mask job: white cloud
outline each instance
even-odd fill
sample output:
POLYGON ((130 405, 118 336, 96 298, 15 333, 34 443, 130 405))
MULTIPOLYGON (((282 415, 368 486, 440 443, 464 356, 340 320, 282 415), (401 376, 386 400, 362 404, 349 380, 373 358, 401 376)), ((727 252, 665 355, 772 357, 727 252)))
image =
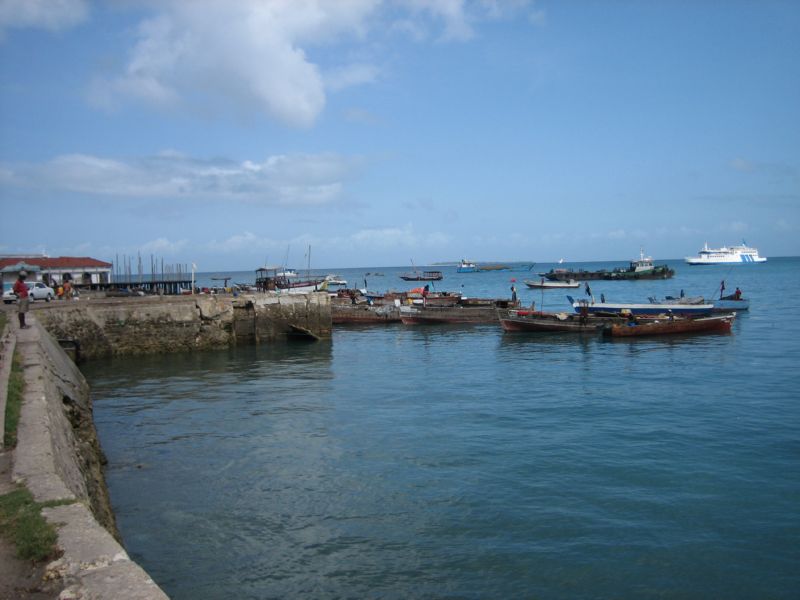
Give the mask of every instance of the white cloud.
POLYGON ((124 71, 113 77, 96 79, 89 85, 88 100, 100 108, 116 110, 130 101, 142 102, 161 109, 198 108, 204 112, 235 111, 244 115, 261 114, 293 127, 311 127, 325 107, 328 93, 378 80, 381 70, 369 60, 374 47, 363 45, 356 61, 346 58, 337 61, 336 45, 345 42, 359 42, 371 35, 380 36, 387 31, 399 31, 415 40, 466 41, 474 38, 476 25, 483 20, 514 17, 529 5, 528 0, 482 0, 475 2, 460 0, 238 0, 231 2, 224 0, 164 0, 145 4, 153 12, 138 25, 136 42, 131 50, 124 71), (314 58, 324 52, 325 68, 314 58))
POLYGON ((331 154, 307 155, 275 155, 261 162, 192 159, 171 150, 157 156, 126 160, 112 159, 80 154, 63 155, 45 163, 0 165, 3 183, 24 187, 113 197, 140 198, 235 200, 274 205, 320 205, 333 203, 343 198, 345 182, 359 163, 358 159, 331 154))
MULTIPOLYGON (((113 109, 123 100, 133 99, 164 107, 187 103, 200 96, 207 102, 234 102, 239 108, 262 113, 292 126, 306 127, 312 124, 325 106, 325 82, 318 66, 309 59, 306 48, 333 42, 341 36, 362 36, 365 30, 365 21, 377 5, 377 0, 350 0, 346 2, 329 2, 325 0, 253 0, 189 2, 182 0, 169 0, 158 5, 160 14, 139 24, 137 43, 131 53, 125 74, 110 80, 96 80, 90 91, 90 99, 99 106, 113 109)), ((376 68, 363 64, 340 67, 331 74, 334 89, 369 81, 375 78, 376 68)))
POLYGON ((440 232, 422 233, 416 232, 412 224, 407 224, 403 227, 379 228, 369 228, 360 230, 348 236, 344 241, 359 246, 370 248, 427 248, 444 246, 452 240, 451 236, 440 232))
POLYGON ((38 28, 56 31, 74 26, 84 21, 88 15, 88 8, 85 0, 0 0, 0 39, 2 39, 5 30, 11 28, 38 28))

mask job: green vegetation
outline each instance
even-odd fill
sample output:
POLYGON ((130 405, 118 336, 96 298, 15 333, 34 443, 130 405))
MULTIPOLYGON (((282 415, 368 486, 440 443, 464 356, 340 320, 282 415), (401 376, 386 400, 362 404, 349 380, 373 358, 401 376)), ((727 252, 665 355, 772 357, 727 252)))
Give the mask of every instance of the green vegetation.
POLYGON ((6 448, 12 448, 16 446, 17 438, 17 430, 21 409, 23 394, 24 382, 21 363, 18 353, 15 352, 12 362, 12 369, 9 377, 5 421, 4 440, 6 448))
POLYGON ((42 503, 35 502, 30 492, 24 486, 0 497, 0 533, 15 544, 18 557, 25 560, 42 561, 54 558, 58 555, 58 549, 56 545, 57 535, 54 527, 45 520, 41 513, 41 508, 69 503, 61 501, 42 503))

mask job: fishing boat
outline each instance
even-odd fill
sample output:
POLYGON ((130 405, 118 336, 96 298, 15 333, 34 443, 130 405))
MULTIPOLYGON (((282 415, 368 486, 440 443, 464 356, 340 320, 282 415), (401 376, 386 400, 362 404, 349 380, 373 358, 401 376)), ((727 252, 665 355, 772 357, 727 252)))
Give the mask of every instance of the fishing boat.
POLYGON ((477 265, 473 262, 462 259, 457 269, 457 273, 472 273, 478 271, 477 265))
POLYGON ((333 324, 379 324, 400 323, 400 316, 399 301, 397 305, 391 304, 375 304, 361 303, 357 304, 347 303, 337 303, 331 302, 331 316, 333 324))
POLYGON ((506 311, 499 311, 499 321, 505 332, 535 332, 544 333, 548 332, 571 333, 597 333, 607 324, 615 320, 622 320, 622 317, 599 317, 594 315, 582 316, 577 314, 562 312, 558 313, 522 310, 510 310, 506 311))
POLYGON ((735 314, 722 315, 696 318, 682 318, 651 320, 640 322, 634 319, 624 324, 616 323, 606 325, 603 331, 604 335, 612 337, 622 337, 645 336, 691 333, 726 333, 731 331, 731 327, 735 318, 735 314))
POLYGON ((685 304, 637 303, 626 303, 592 302, 588 300, 575 300, 570 296, 566 296, 577 314, 583 310, 590 314, 602 314, 611 315, 618 314, 651 315, 669 314, 687 316, 708 316, 714 308, 713 304, 708 303, 691 305, 685 304))
MULTIPOLYGON (((749 310, 749 299, 742 298, 740 293, 738 294, 734 293, 726 296, 722 296, 718 299, 709 301, 713 306, 711 313, 725 313, 746 311, 749 310)), ((706 300, 702 296, 684 297, 677 297, 667 296, 661 300, 651 296, 649 300, 652 304, 689 305, 696 305, 705 304, 706 300)))
POLYGON ((328 284, 331 287, 335 286, 340 287, 346 286, 348 282, 339 276, 335 274, 327 274, 324 279, 328 284))
POLYGON ((485 265, 479 265, 478 268, 479 271, 507 271, 511 269, 508 265, 500 264, 487 264, 485 265))
POLYGON ((728 247, 724 246, 720 248, 713 249, 708 247, 707 241, 696 257, 685 257, 685 262, 692 266, 701 265, 734 264, 745 264, 762 263, 767 261, 767 257, 760 257, 756 248, 748 247, 743 239, 742 245, 736 245, 728 247))
POLYGON ((400 275, 400 278, 406 281, 438 281, 443 279, 443 275, 441 271, 415 271, 406 273, 400 275))
POLYGON ((328 284, 324 278, 318 277, 301 278, 294 276, 286 276, 280 267, 275 267, 265 266, 256 270, 256 275, 255 286, 258 291, 268 291, 280 293, 297 294, 307 293, 327 290, 328 284))
POLYGON ((538 281, 532 280, 522 280, 529 288, 540 289, 552 289, 575 288, 580 287, 580 282, 571 279, 567 281, 549 281, 543 278, 538 281))
POLYGON ((467 324, 496 323, 498 319, 497 309, 507 309, 516 307, 519 303, 504 299, 464 299, 454 306, 408 305, 400 307, 400 318, 404 325, 435 324, 467 324))

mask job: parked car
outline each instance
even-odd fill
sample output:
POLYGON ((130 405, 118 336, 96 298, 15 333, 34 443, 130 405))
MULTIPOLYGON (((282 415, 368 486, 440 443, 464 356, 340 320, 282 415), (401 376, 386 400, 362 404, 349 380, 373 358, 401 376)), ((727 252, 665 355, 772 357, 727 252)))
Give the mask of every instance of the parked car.
POLYGON ((17 300, 16 294, 14 294, 13 289, 13 283, 3 283, 3 302, 6 304, 11 304, 17 300))
MULTIPOLYGON (((55 292, 52 288, 41 282, 26 282, 29 292, 29 297, 31 301, 42 300, 42 299, 49 303, 55 296, 55 292)), ((3 301, 4 303, 9 304, 17 301, 17 296, 13 291, 13 284, 7 283, 9 284, 4 284, 3 301)))
POLYGON ((32 301, 44 299, 47 303, 55 297, 54 289, 41 282, 26 282, 29 292, 29 296, 32 301))

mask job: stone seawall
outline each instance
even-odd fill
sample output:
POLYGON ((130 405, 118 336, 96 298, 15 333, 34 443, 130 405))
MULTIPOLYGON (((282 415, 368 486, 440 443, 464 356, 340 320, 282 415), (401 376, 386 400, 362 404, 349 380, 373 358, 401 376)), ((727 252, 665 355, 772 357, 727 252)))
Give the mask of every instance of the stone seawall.
POLYGON ((35 316, 29 315, 30 328, 22 330, 12 325, 17 350, 22 360, 25 389, 19 424, 17 445, 13 453, 13 481, 25 484, 38 502, 56 502, 63 505, 43 509, 43 514, 57 529, 59 546, 63 552, 62 557, 48 566, 46 577, 60 581, 64 589, 60 598, 135 599, 164 600, 166 596, 141 567, 132 561, 120 545, 102 469, 104 459, 96 436, 88 385, 77 367, 38 322, 35 316))
POLYGON ((204 350, 241 344, 266 343, 282 339, 292 332, 291 325, 302 327, 320 337, 329 336, 331 331, 331 312, 329 296, 323 292, 300 295, 250 294, 236 297, 203 295, 171 297, 139 297, 120 299, 96 299, 65 302, 37 303, 35 314, 44 327, 56 338, 77 341, 83 359, 141 354, 204 350))

